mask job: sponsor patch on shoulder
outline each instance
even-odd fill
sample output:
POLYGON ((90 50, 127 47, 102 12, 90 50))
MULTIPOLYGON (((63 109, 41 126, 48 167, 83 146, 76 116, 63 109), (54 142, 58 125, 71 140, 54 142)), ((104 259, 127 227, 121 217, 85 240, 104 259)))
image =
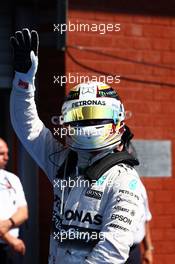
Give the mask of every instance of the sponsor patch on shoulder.
POLYGON ((96 181, 96 185, 98 185, 98 186, 103 184, 106 178, 106 176, 102 176, 96 181))
POLYGON ((29 83, 21 80, 20 78, 18 84, 19 87, 24 89, 28 89, 29 83))
POLYGON ((129 186, 130 190, 135 190, 137 187, 137 183, 139 182, 135 179, 134 179, 130 181, 129 186))
POLYGON ((103 193, 103 192, 92 189, 88 189, 85 194, 85 196, 93 198, 99 200, 101 200, 103 193))

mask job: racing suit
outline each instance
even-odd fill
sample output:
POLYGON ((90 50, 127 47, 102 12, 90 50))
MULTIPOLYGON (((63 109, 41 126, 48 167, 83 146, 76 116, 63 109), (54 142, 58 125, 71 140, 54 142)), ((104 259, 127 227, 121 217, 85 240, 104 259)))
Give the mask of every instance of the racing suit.
MULTIPOLYGON (((119 164, 112 167, 107 171, 96 181, 89 185, 89 182, 84 180, 83 172, 78 169, 74 170, 68 175, 70 181, 72 178, 75 186, 71 187, 65 184, 68 179, 64 172, 61 169, 70 152, 69 148, 64 148, 53 136, 50 130, 46 128, 38 116, 34 99, 34 93, 35 89, 34 82, 27 78, 27 74, 16 73, 13 83, 13 88, 11 96, 11 118, 13 126, 18 136, 27 150, 30 154, 44 171, 54 187, 53 226, 50 239, 50 245, 49 264, 72 264, 76 263, 85 264, 124 264, 128 257, 130 248, 135 242, 135 234, 139 223, 144 220, 144 201, 141 194, 142 184, 136 171, 134 168, 125 164, 119 164)), ((91 159, 91 164, 106 154, 102 153, 97 155, 91 159)), ((80 162, 78 162, 78 167, 81 167, 80 162)), ((78 160, 80 161, 80 155, 78 155, 78 160)), ((66 164, 67 168, 69 168, 69 164, 66 164)))

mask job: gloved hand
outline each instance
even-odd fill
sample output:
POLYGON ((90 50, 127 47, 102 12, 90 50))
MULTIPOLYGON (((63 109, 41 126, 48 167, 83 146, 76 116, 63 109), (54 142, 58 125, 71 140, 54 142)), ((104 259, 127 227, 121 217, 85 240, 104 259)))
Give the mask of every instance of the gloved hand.
POLYGON ((15 32, 15 36, 11 37, 11 44, 13 48, 14 54, 14 65, 15 71, 22 73, 28 73, 30 69, 30 75, 35 75, 37 69, 38 61, 37 55, 38 55, 39 38, 37 32, 33 30, 30 33, 29 29, 26 28, 21 31, 19 31, 15 32))

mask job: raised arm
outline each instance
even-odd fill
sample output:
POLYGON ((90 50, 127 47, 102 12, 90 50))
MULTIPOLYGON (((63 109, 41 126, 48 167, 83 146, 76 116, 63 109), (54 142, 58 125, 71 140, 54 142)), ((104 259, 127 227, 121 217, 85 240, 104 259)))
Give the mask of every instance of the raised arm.
POLYGON ((11 42, 13 49, 14 53, 14 57, 15 75, 13 82, 13 89, 11 95, 10 109, 12 125, 13 125, 15 131, 22 143, 41 168, 44 170, 47 175, 52 175, 51 171, 52 167, 49 163, 49 155, 62 149, 62 145, 57 142, 53 137, 52 132, 44 126, 43 122, 39 119, 34 99, 35 87, 34 82, 38 64, 38 50, 39 40, 38 35, 36 31, 31 31, 31 33, 28 29, 24 29, 21 31, 17 31, 14 37, 11 38, 11 42))

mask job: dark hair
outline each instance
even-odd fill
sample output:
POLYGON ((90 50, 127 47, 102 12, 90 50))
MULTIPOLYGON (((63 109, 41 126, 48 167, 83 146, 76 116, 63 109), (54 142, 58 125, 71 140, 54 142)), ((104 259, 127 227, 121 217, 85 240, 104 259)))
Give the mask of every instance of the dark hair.
POLYGON ((125 130, 121 138, 121 141, 123 142, 121 142, 124 146, 124 148, 128 148, 131 140, 134 136, 134 135, 131 131, 129 127, 125 125, 125 130))

